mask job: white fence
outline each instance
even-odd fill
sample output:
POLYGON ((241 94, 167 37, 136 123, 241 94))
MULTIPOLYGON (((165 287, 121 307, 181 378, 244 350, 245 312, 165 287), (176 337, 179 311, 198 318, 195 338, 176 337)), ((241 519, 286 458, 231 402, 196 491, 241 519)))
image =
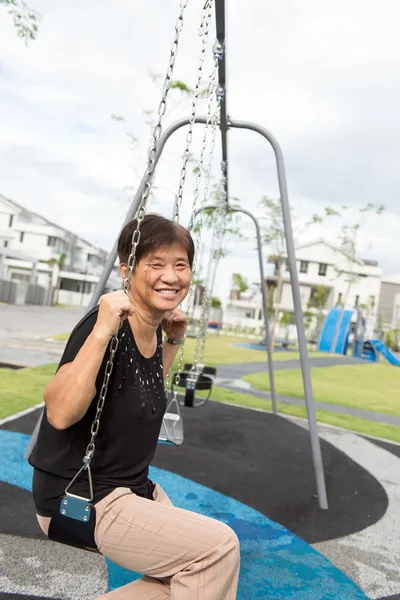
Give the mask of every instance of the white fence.
POLYGON ((87 307, 92 296, 92 293, 87 293, 75 292, 63 290, 59 290, 57 293, 57 303, 59 304, 73 306, 80 306, 87 307))

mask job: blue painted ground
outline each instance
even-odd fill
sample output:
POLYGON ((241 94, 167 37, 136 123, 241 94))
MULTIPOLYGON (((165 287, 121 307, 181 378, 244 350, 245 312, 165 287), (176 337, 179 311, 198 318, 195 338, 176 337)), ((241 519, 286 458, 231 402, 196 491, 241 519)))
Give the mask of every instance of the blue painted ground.
MULTIPOLYGON (((250 349, 259 350, 264 352, 267 350, 266 349, 265 345, 262 345, 254 343, 249 343, 245 344, 233 344, 233 346, 246 348, 250 349)), ((279 346, 275 346, 274 348, 274 352, 279 352, 283 351, 285 352, 289 351, 285 348, 279 346)))
MULTIPOLYGON (((160 483, 176 505, 224 521, 234 529, 239 538, 241 546, 241 570, 238 600, 244 600, 296 598, 296 600, 364 600, 368 597, 348 578, 324 557, 307 544, 284 528, 248 506, 194 482, 163 470, 152 468, 151 473, 152 478, 160 483)), ((0 430, 0 480, 27 490, 31 491, 32 470, 28 463, 22 458, 29 436, 23 434, 0 430)), ((129 572, 107 561, 110 590, 136 579, 139 575, 129 572)))

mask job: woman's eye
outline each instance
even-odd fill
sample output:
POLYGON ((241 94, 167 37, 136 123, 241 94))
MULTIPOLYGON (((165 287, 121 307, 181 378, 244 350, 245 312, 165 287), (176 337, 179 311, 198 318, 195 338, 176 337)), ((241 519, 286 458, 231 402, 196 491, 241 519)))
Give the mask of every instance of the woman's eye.
POLYGON ((160 268, 162 267, 161 263, 154 263, 153 262, 152 267, 156 268, 160 268))

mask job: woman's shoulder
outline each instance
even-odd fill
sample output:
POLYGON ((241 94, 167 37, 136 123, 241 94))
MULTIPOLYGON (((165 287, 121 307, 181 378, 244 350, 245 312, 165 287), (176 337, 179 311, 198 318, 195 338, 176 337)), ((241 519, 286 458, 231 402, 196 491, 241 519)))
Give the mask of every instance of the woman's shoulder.
POLYGON ((57 370, 64 364, 72 361, 76 356, 93 329, 97 319, 98 311, 98 305, 94 308, 87 312, 84 316, 77 324, 72 331, 70 335, 62 357, 57 370))

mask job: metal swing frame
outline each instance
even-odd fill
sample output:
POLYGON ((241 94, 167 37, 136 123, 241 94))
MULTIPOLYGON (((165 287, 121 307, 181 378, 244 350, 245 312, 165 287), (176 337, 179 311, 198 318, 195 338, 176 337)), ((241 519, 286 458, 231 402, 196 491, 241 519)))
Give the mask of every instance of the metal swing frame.
MULTIPOLYGON (((220 99, 220 126, 222 150, 222 172, 224 176, 225 196, 228 200, 228 180, 227 133, 229 129, 244 129, 256 132, 264 138, 272 148, 275 156, 287 252, 288 265, 291 281, 300 355, 300 359, 309 430, 313 464, 319 505, 321 509, 328 510, 328 503, 324 470, 316 420, 315 402, 312 387, 299 282, 297 270, 284 161, 282 150, 277 140, 271 132, 257 123, 232 119, 227 114, 226 89, 226 52, 225 29, 225 0, 215 0, 216 32, 217 39, 214 48, 218 55, 218 88, 217 93, 220 99)), ((227 202, 226 209, 233 212, 240 212, 247 215, 254 223, 256 230, 263 310, 266 336, 266 346, 273 413, 277 414, 276 392, 274 382, 274 375, 268 318, 268 296, 263 264, 263 257, 260 225, 256 217, 247 209, 231 207, 227 202)), ((113 268, 117 255, 117 242, 115 242, 89 305, 88 310, 96 306, 113 268)), ((160 138, 155 160, 156 165, 169 138, 178 130, 190 124, 190 118, 184 118, 170 125, 164 132, 160 138)), ((137 212, 145 183, 145 176, 139 186, 126 217, 125 224, 133 219, 137 212)), ((195 117, 195 123, 207 125, 207 117, 195 117)), ((208 208, 216 208, 214 205, 198 209, 197 213, 208 208)))
MULTIPOLYGON (((226 122, 226 129, 245 129, 254 131, 262 136, 272 147, 275 156, 287 251, 288 265, 290 274, 298 338, 302 376, 307 412, 313 463, 315 474, 319 505, 321 509, 328 510, 328 503, 321 449, 316 420, 315 402, 312 387, 304 323, 304 318, 301 303, 300 289, 296 263, 295 251, 283 155, 280 145, 271 132, 262 126, 252 122, 235 120, 230 118, 226 122)), ((227 205, 227 210, 234 212, 241 212, 251 218, 254 223, 256 230, 264 319, 266 335, 266 346, 273 412, 277 414, 276 396, 268 318, 268 298, 267 287, 265 278, 260 225, 257 218, 248 210, 227 205)), ((105 267, 89 304, 88 311, 96 306, 102 294, 115 263, 117 256, 117 241, 108 257, 105 267)), ((158 149, 154 161, 157 163, 168 140, 176 131, 190 124, 190 118, 184 118, 170 125, 160 137, 158 149)), ((125 224, 134 218, 138 209, 145 181, 144 177, 139 186, 126 217, 125 224)), ((207 117, 196 117, 195 123, 207 125, 207 117)), ((197 211, 213 208, 221 208, 211 205, 197 211)))
MULTIPOLYGON (((226 99, 226 57, 225 34, 225 0, 215 0, 215 10, 217 39, 214 48, 218 55, 218 79, 219 83, 217 92, 220 102, 220 127, 222 148, 222 172, 224 176, 225 195, 228 199, 228 184, 227 135, 228 129, 244 129, 255 132, 262 136, 272 148, 275 156, 287 252, 288 266, 290 274, 298 338, 302 376, 308 418, 309 432, 319 507, 324 510, 328 510, 328 503, 321 449, 316 420, 315 404, 312 387, 304 323, 296 261, 283 154, 280 145, 272 133, 262 126, 252 122, 236 120, 227 116, 226 99)), ((256 217, 248 210, 237 207, 231 207, 227 202, 226 209, 233 212, 241 212, 251 218, 256 228, 257 244, 266 339, 266 346, 273 413, 277 414, 276 396, 268 318, 268 304, 267 289, 263 265, 263 256, 260 225, 256 217)), ((88 311, 97 305, 113 269, 117 256, 117 239, 108 257, 101 276, 88 306, 88 311)), ((184 118, 170 125, 160 137, 154 160, 154 167, 156 166, 167 141, 175 132, 191 123, 191 118, 184 118)), ((141 181, 127 214, 123 226, 134 218, 138 211, 147 179, 145 174, 141 181)), ((207 125, 207 117, 195 117, 194 123, 207 125)), ((31 439, 31 445, 34 440, 40 425, 39 420, 31 439)), ((208 206, 196 212, 211 208, 216 206, 208 206)), ((29 446, 26 454, 31 450, 29 446)))

